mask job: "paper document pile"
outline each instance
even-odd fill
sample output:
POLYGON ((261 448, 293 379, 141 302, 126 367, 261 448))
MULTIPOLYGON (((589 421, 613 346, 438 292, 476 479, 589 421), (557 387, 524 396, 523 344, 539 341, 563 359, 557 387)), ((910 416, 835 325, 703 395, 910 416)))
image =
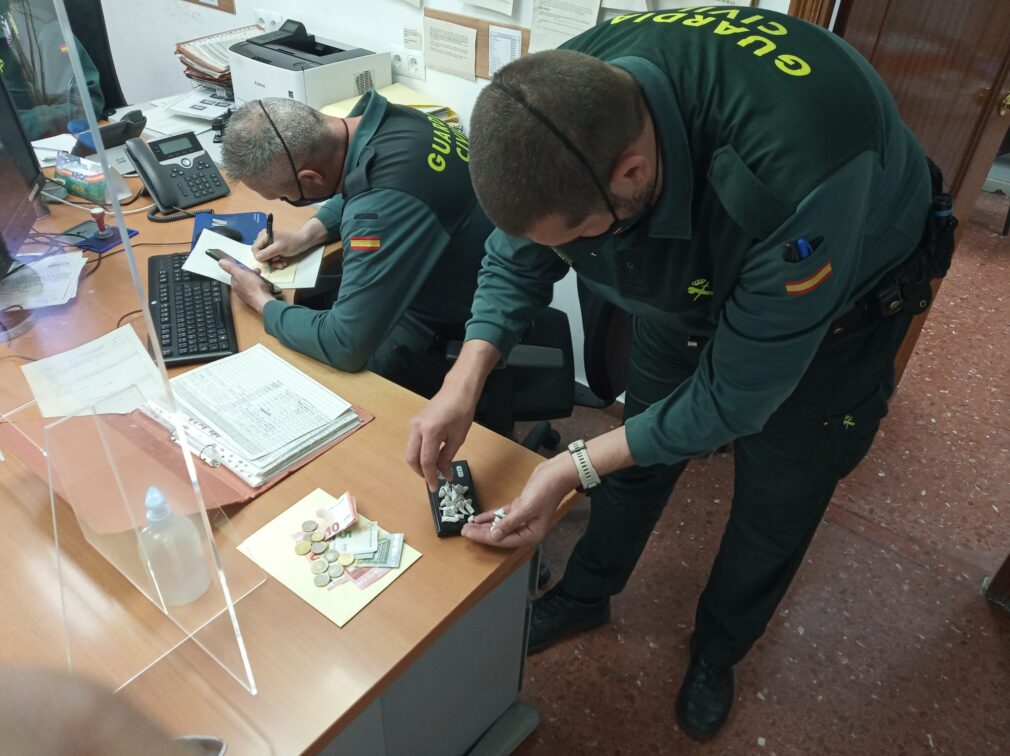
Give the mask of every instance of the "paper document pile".
POLYGON ((230 86, 231 80, 228 50, 232 45, 263 33, 264 29, 256 25, 245 27, 183 42, 176 43, 176 54, 185 67, 185 75, 192 79, 213 82, 230 86))
MULTIPOLYGON (((252 487, 259 486, 336 440, 340 436, 361 424, 361 419, 350 404, 260 344, 250 349, 202 366, 171 379, 170 384, 193 452, 211 462, 225 465, 252 487)), ((144 410, 170 428, 174 428, 171 414, 163 403, 152 402, 144 410)))
MULTIPOLYGON (((391 103, 411 107, 441 120, 450 125, 459 125, 459 119, 458 114, 448 106, 435 104, 431 102, 433 98, 429 95, 425 95, 401 84, 396 83, 374 90, 391 103)), ((347 117, 362 96, 357 95, 326 106, 321 109, 324 114, 339 117, 347 117)))
POLYGON ((28 310, 65 304, 76 296, 81 272, 87 260, 81 252, 69 252, 60 254, 48 255, 28 264, 0 280, 0 310, 6 310, 15 306, 28 310))
POLYGON ((375 522, 358 515, 354 497, 346 493, 338 499, 318 488, 247 539, 237 548, 305 601, 341 627, 355 615, 420 557, 420 553, 405 543, 403 533, 387 533, 375 522), (352 514, 355 520, 351 525, 338 526, 352 514))
POLYGON ((168 106, 169 110, 185 117, 211 121, 218 117, 223 115, 234 106, 233 94, 230 89, 210 84, 198 84, 190 92, 176 100, 168 106))

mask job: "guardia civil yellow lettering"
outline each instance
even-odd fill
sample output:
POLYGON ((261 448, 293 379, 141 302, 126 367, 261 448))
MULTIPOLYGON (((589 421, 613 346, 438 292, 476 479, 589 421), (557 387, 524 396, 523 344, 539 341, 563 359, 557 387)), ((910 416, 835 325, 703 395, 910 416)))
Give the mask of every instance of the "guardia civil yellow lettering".
MULTIPOLYGON (((726 37, 741 34, 747 35, 736 41, 736 45, 751 52, 755 57, 763 57, 775 52, 779 45, 770 38, 785 38, 788 34, 788 28, 780 22, 768 20, 762 14, 753 14, 740 19, 741 10, 706 6, 697 8, 681 8, 658 14, 653 12, 625 14, 617 16, 610 21, 611 26, 627 22, 634 24, 645 22, 665 24, 681 23, 684 27, 707 28, 717 36, 726 37), (758 24, 750 28, 736 24, 758 24)), ((803 77, 812 73, 812 67, 807 61, 793 54, 780 52, 773 58, 776 69, 789 76, 803 77)))
POLYGON ((460 132, 454 132, 440 120, 429 115, 427 117, 433 128, 433 138, 430 152, 427 157, 427 164, 433 171, 440 172, 446 168, 446 161, 444 156, 448 156, 453 147, 453 143, 455 139, 455 152, 458 157, 465 162, 469 162, 469 146, 468 139, 460 132))

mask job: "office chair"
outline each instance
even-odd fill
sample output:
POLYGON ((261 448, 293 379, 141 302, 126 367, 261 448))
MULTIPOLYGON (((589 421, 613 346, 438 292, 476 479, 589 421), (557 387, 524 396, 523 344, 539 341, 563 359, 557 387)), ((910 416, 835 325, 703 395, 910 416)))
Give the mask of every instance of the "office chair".
POLYGON ((113 110, 125 106, 127 102, 121 89, 111 53, 101 0, 65 0, 65 6, 72 31, 91 58, 99 74, 100 85, 105 102, 105 110, 100 114, 95 114, 100 118, 107 117, 113 110))
MULTIPOLYGON (((575 405, 599 408, 610 406, 625 389, 630 348, 630 319, 624 311, 594 294, 579 279, 577 287, 584 332, 584 361, 588 388, 575 382, 571 333, 567 315, 550 307, 534 322, 521 341, 488 379, 477 413, 478 422, 499 434, 511 437, 515 421, 539 421, 521 442, 527 448, 537 451, 542 447, 555 450, 561 441, 560 434, 551 427, 550 420, 569 417, 575 405)), ((447 358, 454 361, 462 342, 452 342, 447 349, 447 358)))
POLYGON ((588 388, 578 384, 575 389, 575 404, 593 408, 603 408, 611 405, 625 391, 630 353, 630 318, 623 310, 592 293, 582 280, 577 279, 577 289, 584 330, 584 364, 588 388))
MULTIPOLYGON (((550 427, 549 420, 570 416, 574 401, 574 364, 571 333, 567 315, 556 309, 548 308, 539 316, 522 337, 521 341, 489 376, 477 408, 477 422, 495 432, 511 438, 515 421, 540 421, 526 436, 522 442, 525 447, 535 451, 543 447, 555 449, 560 442, 560 435, 550 427)), ((446 356, 450 362, 455 362, 463 343, 455 340, 447 345, 446 356)))

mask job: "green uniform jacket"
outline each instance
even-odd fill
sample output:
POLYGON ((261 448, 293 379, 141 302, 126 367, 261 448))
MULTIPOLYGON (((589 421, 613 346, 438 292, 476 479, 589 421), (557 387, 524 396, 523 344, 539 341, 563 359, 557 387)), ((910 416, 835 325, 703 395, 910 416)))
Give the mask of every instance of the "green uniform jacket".
POLYGON ((315 216, 326 226, 331 238, 344 240, 343 274, 338 296, 331 310, 319 311, 274 301, 264 307, 264 328, 286 345, 347 372, 360 371, 400 318, 409 312, 413 320, 437 331, 443 326, 462 325, 468 320, 484 243, 492 227, 477 202, 469 178, 467 140, 438 120, 390 103, 374 92, 364 95, 350 115, 363 117, 352 139, 345 163, 344 193, 327 202, 315 216))
POLYGON ((659 319, 681 333, 709 338, 695 373, 668 397, 626 423, 627 439, 636 464, 677 463, 759 430, 800 381, 833 320, 843 313, 887 271, 910 255, 921 237, 930 200, 928 172, 923 151, 901 121, 886 87, 865 60, 840 39, 820 28, 781 14, 757 9, 706 7, 692 10, 622 15, 569 41, 563 46, 598 57, 626 70, 639 82, 658 132, 664 172, 662 193, 648 218, 630 233, 602 241, 598 250, 573 256, 495 231, 489 240, 466 338, 488 340, 507 353, 525 324, 550 301, 553 284, 572 266, 593 291, 637 316, 659 319), (800 237, 810 240, 817 250, 802 262, 786 262, 786 244, 800 237))
MULTIPOLYGON (((31 6, 24 2, 12 4, 0 1, 0 72, 18 110, 19 118, 30 140, 67 132, 69 120, 85 118, 65 43, 51 3, 47 6, 41 3, 31 6), (11 44, 6 43, 8 31, 11 44), (32 73, 25 69, 26 65, 31 67, 32 73)), ((97 69, 82 45, 75 39, 76 46, 85 78, 85 84, 97 118, 101 118, 104 108, 104 97, 101 91, 97 69)))

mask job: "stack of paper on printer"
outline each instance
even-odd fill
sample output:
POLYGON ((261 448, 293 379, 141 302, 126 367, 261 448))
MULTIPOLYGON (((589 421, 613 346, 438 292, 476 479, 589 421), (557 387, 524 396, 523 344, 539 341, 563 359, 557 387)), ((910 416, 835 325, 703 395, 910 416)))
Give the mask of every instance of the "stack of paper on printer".
MULTIPOLYGON (((222 463, 253 487, 261 485, 361 424, 361 419, 349 403, 261 345, 194 369, 169 381, 193 452, 212 464, 222 463)), ((163 402, 148 402, 145 411, 168 427, 174 428, 171 414, 163 402)))

